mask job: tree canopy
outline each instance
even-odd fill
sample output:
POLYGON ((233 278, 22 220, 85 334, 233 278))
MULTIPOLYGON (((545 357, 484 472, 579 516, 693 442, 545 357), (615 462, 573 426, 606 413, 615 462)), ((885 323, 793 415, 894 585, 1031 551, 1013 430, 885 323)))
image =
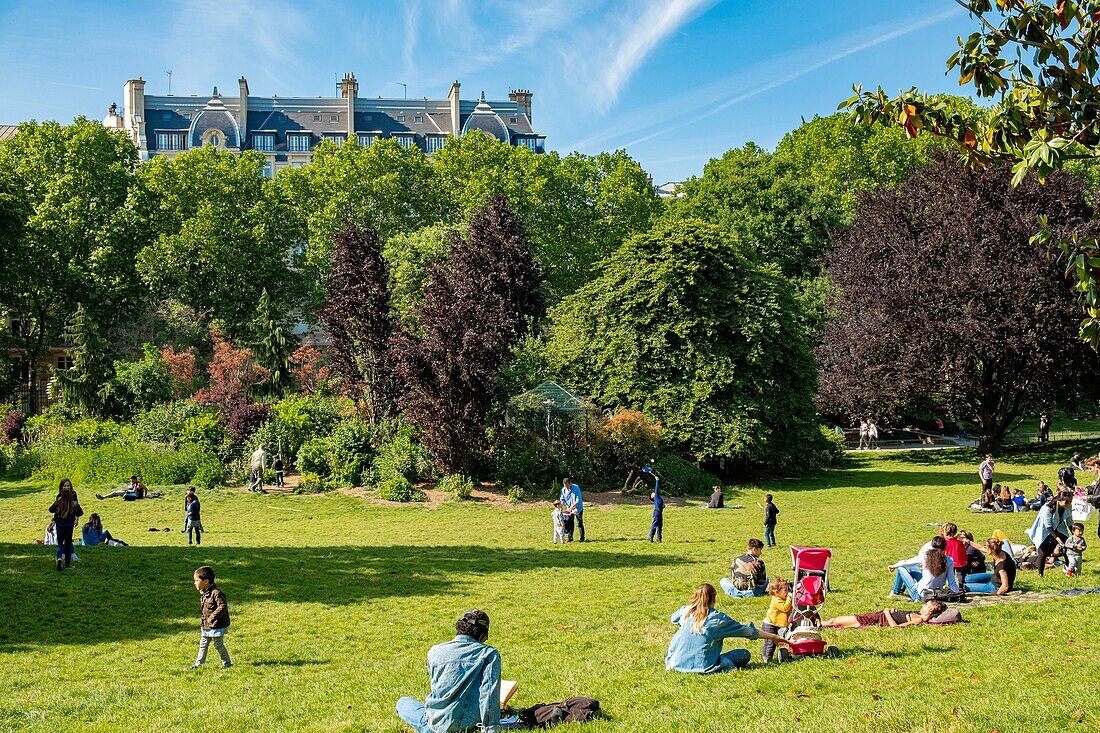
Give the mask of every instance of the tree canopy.
MULTIPOLYGON (((857 84, 854 95, 843 103, 861 123, 901 126, 911 138, 927 132, 956 142, 967 167, 983 167, 1004 163, 1012 164, 1014 185, 1019 185, 1032 170, 1042 180, 1072 160, 1100 156, 1100 56, 1096 45, 1100 34, 1100 3, 1093 1, 954 0, 978 22, 978 31, 958 40, 959 49, 947 59, 947 68, 958 72, 960 85, 970 85, 979 97, 997 99, 990 109, 978 112, 962 110, 940 98, 930 97, 913 88, 892 98, 880 88, 866 92, 857 84)), ((1059 241, 1066 275, 1075 279, 1086 318, 1081 322, 1080 337, 1100 349, 1100 241, 1095 237, 1080 237, 1059 241)), ((1055 243, 1045 231, 1041 243, 1055 243)))
POLYGON ((704 459, 730 458, 776 465, 805 458, 820 439, 813 402, 816 386, 816 367, 808 337, 796 314, 797 302, 789 282, 774 265, 761 263, 719 227, 692 219, 662 221, 649 231, 629 238, 601 267, 601 275, 561 302, 552 313, 554 328, 548 348, 552 362, 570 384, 590 395, 600 406, 636 409, 661 422, 667 441, 704 459))
POLYGON ((835 317, 827 324, 818 353, 822 367, 821 405, 828 410, 892 415, 937 412, 973 421, 979 427, 982 448, 994 451, 1022 416, 1039 409, 1074 405, 1081 397, 1094 395, 1100 359, 1075 337, 1073 292, 1057 265, 1029 242, 1037 215, 1048 214, 1062 236, 1094 229, 1081 181, 1066 175, 1052 176, 1045 187, 1029 176, 1014 190, 1008 165, 968 172, 943 155, 934 167, 921 169, 897 189, 879 189, 858 209, 854 226, 842 235, 828 258, 828 272, 835 285, 832 307, 835 317))

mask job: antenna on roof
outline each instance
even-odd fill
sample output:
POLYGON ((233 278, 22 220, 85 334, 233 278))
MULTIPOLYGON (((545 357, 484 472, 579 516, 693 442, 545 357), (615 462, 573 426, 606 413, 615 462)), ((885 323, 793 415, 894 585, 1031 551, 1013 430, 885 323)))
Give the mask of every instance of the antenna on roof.
POLYGON ((394 82, 394 83, 403 87, 404 93, 404 98, 408 99, 407 98, 407 85, 406 83, 398 82, 394 82))
POLYGON ((167 94, 170 96, 172 95, 171 86, 173 70, 166 70, 166 74, 168 78, 168 90, 167 94))

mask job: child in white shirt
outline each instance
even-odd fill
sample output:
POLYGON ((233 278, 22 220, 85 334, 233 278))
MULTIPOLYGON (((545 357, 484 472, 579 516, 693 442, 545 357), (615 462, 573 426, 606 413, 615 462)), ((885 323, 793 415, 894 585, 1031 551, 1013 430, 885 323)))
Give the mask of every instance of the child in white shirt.
POLYGON ((553 531, 553 544, 564 544, 566 540, 565 536, 564 517, 564 513, 561 501, 554 501, 554 509, 552 513, 553 531))

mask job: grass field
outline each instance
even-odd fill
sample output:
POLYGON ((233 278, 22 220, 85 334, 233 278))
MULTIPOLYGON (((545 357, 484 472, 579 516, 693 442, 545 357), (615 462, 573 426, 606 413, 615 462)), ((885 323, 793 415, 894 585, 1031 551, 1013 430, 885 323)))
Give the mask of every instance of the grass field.
MULTIPOLYGON (((129 503, 94 500, 90 487, 77 487, 87 512, 98 511, 112 533, 129 541, 131 548, 76 548, 82 560, 71 573, 52 569, 52 548, 36 547, 55 488, 31 482, 0 482, 0 670, 0 729, 26 731, 403 731, 392 707, 401 694, 425 695, 425 654, 429 645, 451 637, 456 616, 469 607, 485 608, 493 620, 490 642, 502 651, 504 676, 522 682, 513 703, 523 706, 582 693, 600 699, 610 718, 583 727, 591 731, 1036 731, 1097 730, 1100 705, 1089 683, 1100 676, 1099 596, 964 610, 969 623, 950 627, 832 632, 827 638, 842 649, 841 659, 802 659, 785 666, 761 666, 759 642, 749 644, 753 665, 730 675, 694 676, 664 672, 663 655, 674 629, 667 619, 701 581, 717 582, 749 536, 761 536, 759 501, 763 488, 773 492, 781 511, 778 542, 827 545, 836 552, 828 615, 882 609, 891 578, 886 564, 910 554, 935 531, 926 523, 952 520, 983 538, 999 527, 1018 541, 1034 515, 971 515, 964 508, 977 492, 974 454, 954 450, 856 457, 850 468, 727 492, 744 510, 706 511, 691 505, 666 508, 664 545, 645 543, 650 509, 639 506, 588 507, 585 516, 591 542, 553 547, 546 505, 512 508, 478 503, 389 507, 342 495, 264 497, 231 489, 203 495, 205 543, 190 548, 181 534, 182 492, 171 488, 167 499, 129 503), (197 643, 198 599, 190 575, 199 564, 213 564, 230 602, 233 624, 227 643, 237 663, 230 672, 219 669, 216 656, 199 672, 186 672, 197 643)), ((1073 446, 1057 445, 1000 459, 998 480, 1032 490, 1036 478, 1051 480, 1073 446)), ((1021 572, 1021 587, 1046 590, 1100 585, 1100 544, 1091 525, 1083 578, 1021 572)), ((760 624, 766 599, 734 601, 720 594, 719 607, 736 618, 760 624)), ((789 569, 789 555, 777 549, 764 553, 771 574, 789 569)))

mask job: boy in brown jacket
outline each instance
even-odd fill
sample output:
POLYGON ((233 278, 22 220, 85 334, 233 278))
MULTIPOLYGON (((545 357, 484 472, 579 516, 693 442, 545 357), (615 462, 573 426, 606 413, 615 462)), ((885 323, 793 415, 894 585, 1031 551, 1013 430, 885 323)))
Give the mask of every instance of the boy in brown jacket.
POLYGON ((233 663, 223 640, 230 624, 230 619, 225 594, 214 582, 215 574, 210 566, 202 566, 194 572, 194 583, 201 596, 201 635, 198 653, 195 663, 187 669, 197 669, 205 662, 208 646, 212 642, 221 657, 223 669, 231 667, 233 663))

